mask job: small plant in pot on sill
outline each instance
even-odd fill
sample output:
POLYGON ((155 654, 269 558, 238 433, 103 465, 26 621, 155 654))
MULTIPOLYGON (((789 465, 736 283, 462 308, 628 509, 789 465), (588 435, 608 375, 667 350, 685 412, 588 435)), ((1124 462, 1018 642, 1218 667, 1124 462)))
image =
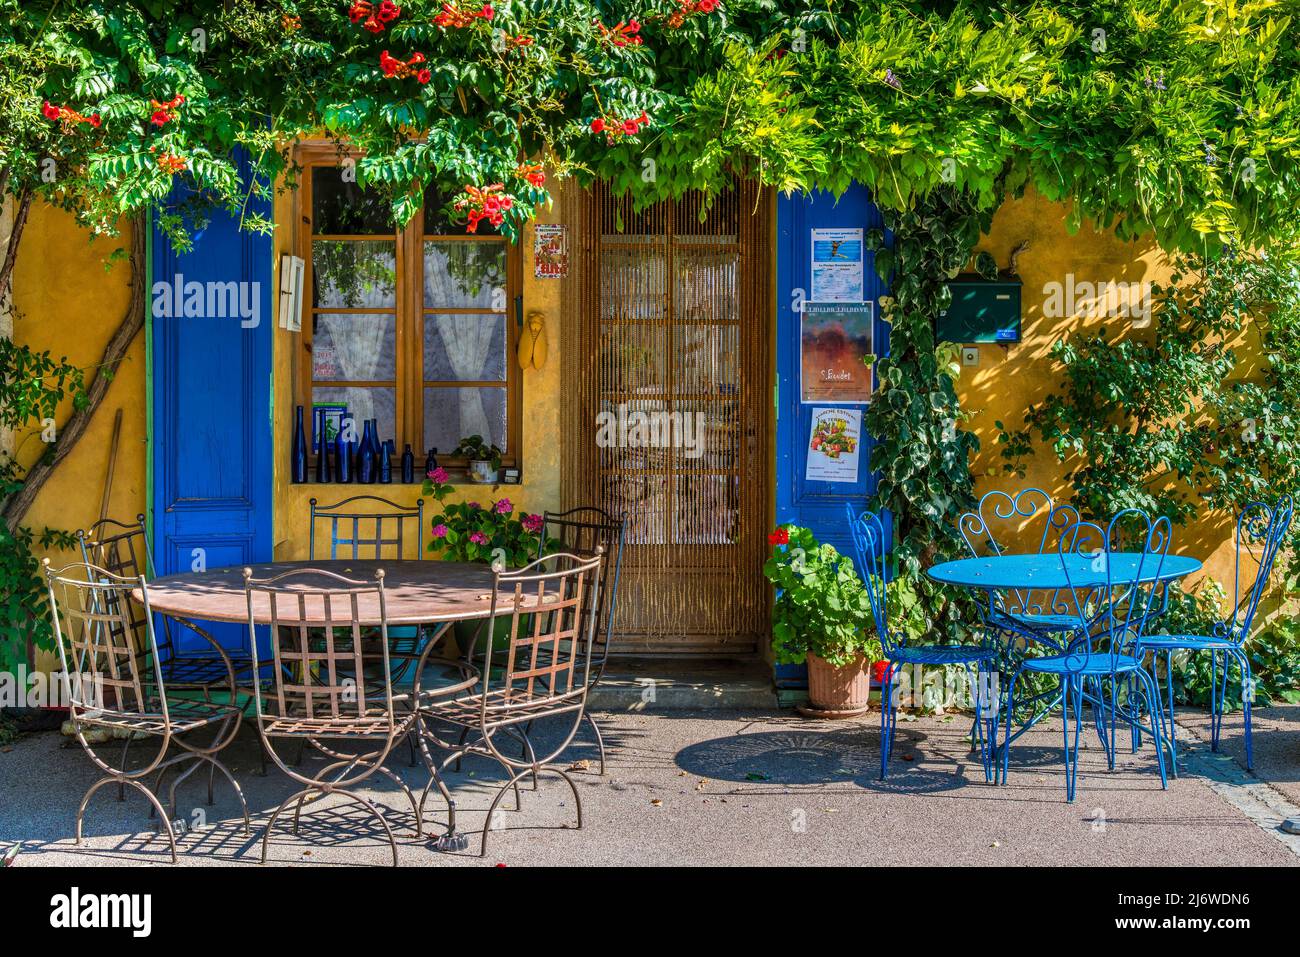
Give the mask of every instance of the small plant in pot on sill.
POLYGON ((472 435, 462 439, 451 455, 466 458, 468 465, 467 473, 470 480, 482 484, 496 484, 498 481, 502 452, 496 445, 486 443, 480 435, 472 435))
MULTIPOLYGON (((422 493, 435 499, 442 510, 430 518, 430 539, 427 548, 443 560, 491 565, 499 563, 505 568, 519 568, 536 559, 543 544, 544 520, 542 516, 516 509, 509 498, 502 498, 484 505, 476 501, 444 503, 445 499, 455 491, 446 469, 439 467, 430 472, 423 484, 422 493)), ((463 652, 468 650, 480 625, 480 621, 458 622, 452 629, 463 652)), ((494 644, 504 640, 509 624, 509 617, 499 617, 494 626, 494 644)), ((558 539, 547 538, 544 544, 545 553, 557 552, 562 544, 558 539)))
POLYGON ((871 663, 883 657, 865 587, 850 560, 828 544, 820 544, 811 531, 791 524, 778 527, 768 539, 774 551, 764 565, 764 574, 779 592, 773 607, 773 649, 778 663, 807 663, 810 705, 799 710, 806 715, 820 717, 848 717, 866 712, 869 703, 871 663))

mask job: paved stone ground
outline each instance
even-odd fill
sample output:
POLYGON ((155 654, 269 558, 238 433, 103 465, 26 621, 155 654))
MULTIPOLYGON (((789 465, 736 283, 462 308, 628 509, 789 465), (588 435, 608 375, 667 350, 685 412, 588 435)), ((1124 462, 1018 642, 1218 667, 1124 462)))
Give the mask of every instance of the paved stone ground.
MULTIPOLYGON (((477 856, 477 833, 468 852, 440 853, 413 837, 413 816, 394 786, 384 781, 369 793, 392 810, 403 865, 655 864, 1174 865, 1297 865, 1300 856, 1214 791, 1213 783, 1189 768, 1162 793, 1150 744, 1136 755, 1121 751, 1116 771, 1109 772, 1095 737, 1084 744, 1076 803, 1065 803, 1058 723, 1032 732, 1013 745, 1009 785, 989 786, 963 738, 970 726, 959 717, 900 721, 896 761, 886 782, 878 778, 878 715, 852 722, 811 722, 790 713, 716 711, 601 714, 612 753, 608 777, 592 769, 574 772, 584 811, 584 829, 573 830, 573 796, 559 779, 543 779, 540 791, 523 790, 523 811, 502 811, 485 859, 477 856)), ((135 795, 118 804, 111 788, 99 792, 87 814, 87 840, 80 849, 72 843, 72 819, 80 796, 96 775, 85 755, 54 732, 28 736, 0 755, 0 846, 23 842, 16 865, 166 864, 165 840, 152 840, 145 802, 135 795)), ((198 805, 210 824, 182 839, 182 865, 256 865, 262 824, 294 786, 277 770, 260 777, 252 733, 243 733, 229 754, 253 812, 254 835, 241 834, 231 793, 218 783, 216 807, 203 807, 204 785, 187 781, 179 795, 179 814, 190 819, 198 805)), ((314 804, 297 838, 281 823, 270 841, 272 862, 333 865, 388 863, 390 851, 362 809, 330 799, 314 804)), ((1300 707, 1259 720, 1257 768, 1294 788, 1300 707), (1273 719, 1283 732, 1274 739, 1265 722, 1273 719)), ((448 779, 461 804, 464 830, 481 828, 492 785, 502 779, 492 764, 476 761, 448 779)), ((417 789, 425 772, 407 767, 404 752, 389 764, 417 789)), ((591 758, 595 748, 577 745, 571 759, 591 758)), ((435 819, 445 821, 445 809, 431 802, 435 819)))

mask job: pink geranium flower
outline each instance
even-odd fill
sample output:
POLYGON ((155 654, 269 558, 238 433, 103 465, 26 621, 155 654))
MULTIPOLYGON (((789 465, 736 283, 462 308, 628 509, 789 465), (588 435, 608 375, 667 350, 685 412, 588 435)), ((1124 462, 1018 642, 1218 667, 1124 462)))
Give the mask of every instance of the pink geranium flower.
POLYGON ((466 507, 471 510, 481 510, 481 505, 477 501, 473 501, 466 504, 466 507))
POLYGON ((543 515, 531 514, 526 513, 521 516, 521 523, 524 529, 530 533, 536 534, 542 530, 544 523, 543 515))
POLYGON ((427 477, 437 484, 445 484, 449 478, 449 474, 444 467, 439 466, 428 472, 427 477))
POLYGON ((446 525, 441 523, 434 526, 431 531, 432 535, 435 539, 441 539, 445 538, 449 531, 446 525))
POLYGON ((494 504, 493 509, 497 514, 508 514, 513 511, 513 506, 511 502, 508 498, 503 498, 494 504))
POLYGON ((472 543, 480 545, 485 545, 489 542, 487 536, 480 532, 473 532, 469 538, 472 543))

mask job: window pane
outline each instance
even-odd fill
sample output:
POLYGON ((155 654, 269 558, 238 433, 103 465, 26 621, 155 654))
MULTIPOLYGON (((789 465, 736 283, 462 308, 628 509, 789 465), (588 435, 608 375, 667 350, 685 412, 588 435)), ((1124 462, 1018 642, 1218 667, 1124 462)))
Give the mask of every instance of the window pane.
POLYGON ((343 168, 332 166, 312 166, 311 170, 312 182, 312 230, 314 234, 391 234, 395 231, 389 199, 375 191, 362 189, 354 182, 344 182, 343 168))
POLYGON ((426 449, 435 447, 446 454, 457 446, 462 438, 477 434, 506 452, 506 424, 507 392, 504 387, 450 388, 425 388, 424 393, 424 443, 426 449))
POLYGON ((442 241, 426 240, 424 244, 424 305, 430 308, 476 307, 503 310, 505 306, 506 245, 498 242, 442 241))
POLYGON ((357 440, 361 437, 366 419, 377 418, 380 441, 395 439, 395 390, 391 388, 365 387, 324 387, 318 386, 313 389, 313 404, 341 404, 346 406, 345 416, 352 418, 357 440))
POLYGON ((380 307, 394 308, 396 303, 395 241, 347 241, 315 240, 312 244, 313 302, 316 307, 355 308, 380 307))
POLYGON ((363 315, 345 314, 315 314, 313 321, 312 358, 313 378, 318 381, 394 380, 396 375, 396 320, 392 314, 363 315))
POLYGON ((424 318, 424 379, 434 381, 505 381, 507 373, 506 337, 506 316, 499 314, 427 314, 424 318))

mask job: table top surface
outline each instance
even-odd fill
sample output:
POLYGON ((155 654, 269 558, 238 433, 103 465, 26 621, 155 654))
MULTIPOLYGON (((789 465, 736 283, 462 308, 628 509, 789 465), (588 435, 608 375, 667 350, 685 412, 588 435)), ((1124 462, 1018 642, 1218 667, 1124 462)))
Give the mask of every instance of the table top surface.
MULTIPOLYGON (((485 564, 414 560, 319 560, 252 564, 254 579, 268 579, 291 571, 321 570, 373 585, 377 570, 383 569, 385 602, 388 624, 425 624, 487 617, 491 608, 493 573, 485 564)), ((154 611, 195 620, 230 622, 248 622, 248 609, 242 566, 160 577, 148 585, 149 604, 154 611)), ((302 575, 276 585, 306 591, 347 587, 330 577, 302 575)), ((358 597, 358 616, 361 624, 374 625, 380 621, 377 593, 369 592, 358 597)), ((270 601, 265 593, 254 592, 254 615, 259 624, 270 621, 270 601)), ((309 623, 324 621, 323 601, 307 601, 305 613, 299 620, 309 623)), ((277 601, 280 621, 297 610, 295 602, 277 601)))
MULTIPOLYGON (((1050 552, 1042 554, 1010 554, 963 559, 936 564, 926 571, 928 576, 937 582, 974 588, 1055 589, 1102 587, 1107 586, 1107 573, 1100 556, 1073 554, 1063 556, 1069 566, 1068 575, 1060 554, 1050 552)), ((1116 584, 1133 580, 1141 562, 1141 581, 1170 581, 1201 570, 1202 562, 1190 556, 1168 555, 1163 557, 1132 552, 1112 552, 1103 556, 1110 564, 1110 581, 1116 584)))

